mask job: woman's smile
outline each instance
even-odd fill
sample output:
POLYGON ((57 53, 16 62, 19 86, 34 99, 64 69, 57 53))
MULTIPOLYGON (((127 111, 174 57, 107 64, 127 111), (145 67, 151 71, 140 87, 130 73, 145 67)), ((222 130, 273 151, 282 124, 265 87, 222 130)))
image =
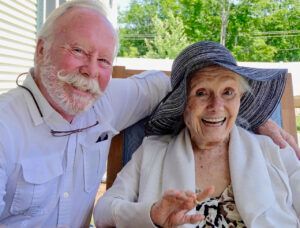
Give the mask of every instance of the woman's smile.
POLYGON ((201 120, 204 125, 210 127, 217 127, 221 126, 225 123, 226 119, 226 117, 221 117, 217 118, 202 118, 201 120))

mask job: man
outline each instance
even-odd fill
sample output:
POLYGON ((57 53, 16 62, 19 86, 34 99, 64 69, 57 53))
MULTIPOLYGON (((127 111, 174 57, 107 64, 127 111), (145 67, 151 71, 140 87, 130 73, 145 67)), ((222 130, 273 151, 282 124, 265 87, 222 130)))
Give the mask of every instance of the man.
MULTIPOLYGON (((57 9, 50 15, 39 34, 36 47, 34 68, 28 72, 22 85, 1 96, 0 103, 0 224, 12 227, 81 227, 89 217, 97 190, 105 169, 111 138, 123 129, 149 114, 170 88, 168 78, 160 72, 149 72, 127 79, 116 79, 110 80, 112 71, 112 63, 117 50, 117 34, 108 20, 104 8, 96 1, 69 1, 57 9)), ((281 131, 276 127, 268 130, 270 134, 281 131)))

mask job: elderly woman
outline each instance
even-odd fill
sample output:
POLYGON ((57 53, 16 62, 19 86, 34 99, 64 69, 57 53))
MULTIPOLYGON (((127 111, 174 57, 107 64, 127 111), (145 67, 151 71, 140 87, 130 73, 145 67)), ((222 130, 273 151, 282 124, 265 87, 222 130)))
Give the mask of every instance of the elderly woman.
POLYGON ((158 106, 152 115, 146 127, 148 135, 131 160, 119 174, 114 184, 97 203, 94 214, 96 224, 99 228, 112 226, 121 227, 240 227, 300 227, 300 164, 292 148, 281 149, 265 136, 256 135, 239 127, 248 125, 254 128, 268 119, 275 109, 281 97, 285 83, 285 70, 247 68, 238 66, 229 51, 221 45, 213 42, 197 42, 182 51, 174 62, 171 76, 172 90, 158 106), (248 124, 245 119, 252 120, 248 124))

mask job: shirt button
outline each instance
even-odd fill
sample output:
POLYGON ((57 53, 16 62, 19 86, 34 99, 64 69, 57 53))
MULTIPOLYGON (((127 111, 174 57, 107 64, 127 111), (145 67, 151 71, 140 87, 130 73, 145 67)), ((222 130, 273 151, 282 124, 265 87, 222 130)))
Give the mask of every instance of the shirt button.
POLYGON ((69 197, 69 193, 68 192, 64 192, 63 194, 64 198, 68 198, 69 197))

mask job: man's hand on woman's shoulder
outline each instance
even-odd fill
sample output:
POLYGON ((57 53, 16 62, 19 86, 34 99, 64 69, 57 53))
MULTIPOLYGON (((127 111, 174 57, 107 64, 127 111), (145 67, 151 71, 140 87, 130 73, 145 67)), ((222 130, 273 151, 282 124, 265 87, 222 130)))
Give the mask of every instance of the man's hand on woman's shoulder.
POLYGON ((288 144, 292 147, 297 155, 297 156, 300 160, 300 149, 298 146, 294 137, 287 132, 281 128, 273 121, 269 119, 263 124, 259 127, 257 128, 256 132, 259 134, 269 136, 273 141, 275 143, 281 148, 285 148, 287 145, 288 144))

